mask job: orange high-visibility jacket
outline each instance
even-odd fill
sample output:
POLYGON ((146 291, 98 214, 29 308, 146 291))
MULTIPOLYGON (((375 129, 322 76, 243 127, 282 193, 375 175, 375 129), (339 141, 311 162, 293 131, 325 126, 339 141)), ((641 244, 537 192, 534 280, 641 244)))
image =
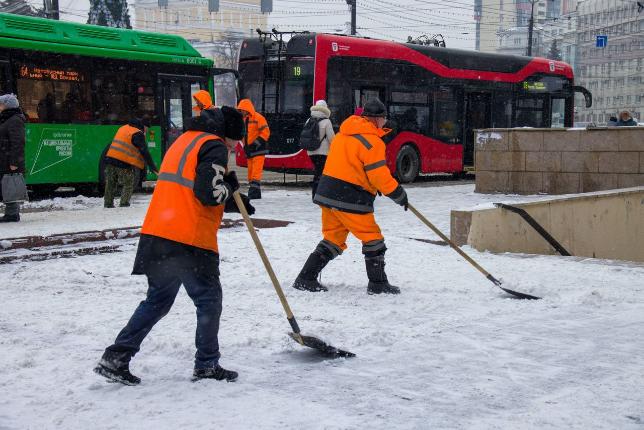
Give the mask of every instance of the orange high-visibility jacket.
POLYGON ((246 121, 246 134, 243 140, 245 146, 256 144, 254 148, 249 153, 250 157, 267 154, 269 152, 267 144, 270 136, 270 130, 265 117, 256 111, 252 102, 248 99, 242 99, 238 105, 238 109, 249 112, 250 114, 246 121))
POLYGON ((128 125, 124 125, 118 129, 107 152, 106 156, 126 163, 142 170, 145 166, 145 160, 139 149, 132 143, 132 137, 137 133, 142 133, 141 129, 128 125))
POLYGON ((165 155, 160 170, 157 183, 140 233, 155 236, 182 243, 187 245, 218 252, 217 233, 224 213, 224 205, 212 206, 205 206, 196 197, 193 190, 199 151, 205 142, 215 139, 221 140, 219 136, 199 131, 187 131, 177 138, 165 155))
POLYGON ((368 213, 373 212, 373 203, 377 190, 386 195, 393 193, 399 185, 392 175, 386 164, 385 153, 385 144, 381 138, 386 132, 378 128, 365 118, 357 116, 352 116, 343 122, 331 145, 322 175, 313 201, 320 205, 352 213, 368 213))

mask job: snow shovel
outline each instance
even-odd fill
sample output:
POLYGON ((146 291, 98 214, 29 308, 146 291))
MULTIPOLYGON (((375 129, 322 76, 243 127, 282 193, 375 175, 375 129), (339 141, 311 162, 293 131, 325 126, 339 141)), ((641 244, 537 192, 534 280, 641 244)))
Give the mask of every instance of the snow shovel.
POLYGON ((258 236, 238 191, 234 191, 233 196, 264 265, 278 296, 286 314, 289 323, 293 331, 288 335, 301 345, 309 347, 319 351, 324 355, 331 358, 346 357, 354 357, 355 354, 332 346, 317 337, 302 334, 281 287, 258 236))
POLYGON ((448 238, 412 205, 408 203, 408 207, 411 212, 418 217, 420 221, 424 223, 428 227, 443 240, 447 243, 458 253, 496 286, 508 293, 518 298, 536 300, 541 299, 538 297, 524 293, 519 292, 503 287, 501 282, 485 270, 459 247, 448 238))

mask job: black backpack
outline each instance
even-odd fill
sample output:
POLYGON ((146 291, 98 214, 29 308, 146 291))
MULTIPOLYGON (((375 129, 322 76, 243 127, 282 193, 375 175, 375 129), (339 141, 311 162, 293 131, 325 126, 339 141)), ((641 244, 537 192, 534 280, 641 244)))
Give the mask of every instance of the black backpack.
POLYGON ((309 151, 315 151, 320 147, 321 143, 320 135, 319 130, 319 123, 322 119, 310 117, 304 125, 302 131, 300 135, 299 146, 303 149, 309 151))

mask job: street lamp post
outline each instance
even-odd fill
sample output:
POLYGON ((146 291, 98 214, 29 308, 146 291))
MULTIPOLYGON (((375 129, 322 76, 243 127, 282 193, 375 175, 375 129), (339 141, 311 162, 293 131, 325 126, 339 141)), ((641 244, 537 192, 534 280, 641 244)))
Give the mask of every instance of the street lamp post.
POLYGON ((346 2, 349 6, 351 10, 351 35, 356 35, 356 16, 357 0, 346 0, 346 2))
POLYGON ((534 21, 534 7, 537 0, 530 0, 531 4, 531 13, 529 23, 528 35, 528 39, 527 56, 532 56, 533 33, 534 21))

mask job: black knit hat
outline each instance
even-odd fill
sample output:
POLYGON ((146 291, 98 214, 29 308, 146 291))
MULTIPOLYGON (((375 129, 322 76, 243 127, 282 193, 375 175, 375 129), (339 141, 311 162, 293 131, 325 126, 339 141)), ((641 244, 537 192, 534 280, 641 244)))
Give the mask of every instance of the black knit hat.
POLYGON ((234 108, 227 106, 221 107, 221 112, 223 113, 225 125, 225 137, 236 140, 241 140, 245 134, 245 126, 242 114, 234 108))
POLYGON ((367 117, 387 117, 386 109, 385 105, 377 98, 374 98, 369 100, 365 103, 363 111, 362 116, 367 117))

